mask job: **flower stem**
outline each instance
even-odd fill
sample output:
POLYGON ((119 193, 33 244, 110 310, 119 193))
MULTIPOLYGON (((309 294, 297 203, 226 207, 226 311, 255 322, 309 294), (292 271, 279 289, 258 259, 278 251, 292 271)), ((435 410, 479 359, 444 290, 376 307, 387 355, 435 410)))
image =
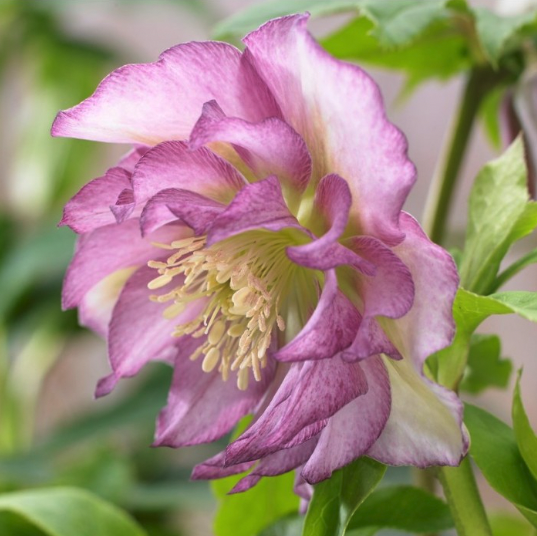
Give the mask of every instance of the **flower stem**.
POLYGON ((441 483, 454 520, 458 536, 492 536, 492 532, 484 508, 477 486, 469 458, 467 456, 462 462, 459 467, 444 467, 439 470, 439 479, 441 483))
POLYGON ((484 82, 483 69, 477 69, 472 70, 466 82, 462 98, 446 148, 444 155, 436 172, 430 189, 424 212, 424 229, 433 241, 440 244, 444 241, 448 215, 459 172, 465 156, 474 123, 483 97, 489 89, 484 82))

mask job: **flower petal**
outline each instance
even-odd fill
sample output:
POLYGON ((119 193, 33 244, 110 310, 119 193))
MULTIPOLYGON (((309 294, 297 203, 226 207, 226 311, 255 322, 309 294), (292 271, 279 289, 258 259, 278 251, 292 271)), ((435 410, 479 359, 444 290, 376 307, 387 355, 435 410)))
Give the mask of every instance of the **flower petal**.
POLYGON ((349 212, 352 202, 351 194, 347 182, 336 174, 324 176, 317 186, 312 213, 315 221, 310 222, 316 226, 322 228, 323 236, 304 245, 289 247, 287 251, 288 257, 296 263, 313 269, 326 270, 342 265, 351 265, 363 273, 370 275, 375 273, 374 266, 349 249, 336 242, 347 227, 349 212))
POLYGON ((214 441, 229 432, 243 416, 254 410, 262 398, 274 374, 274 367, 269 365, 263 369, 262 378, 259 382, 251 378, 246 391, 239 390, 235 381, 223 381, 218 370, 208 373, 203 372, 200 363, 191 361, 184 355, 176 360, 174 368, 174 377, 166 408, 161 411, 157 424, 156 439, 154 445, 178 447, 214 441))
POLYGON ((179 219, 192 228, 197 236, 206 234, 217 216, 225 209, 225 205, 206 197, 190 191, 177 189, 167 189, 161 191, 150 199, 143 209, 140 220, 142 232, 146 234, 167 223, 179 219))
MULTIPOLYGON (((148 285, 158 274, 156 270, 143 265, 130 278, 124 287, 114 308, 109 326, 108 343, 108 354, 115 378, 132 377, 149 361, 158 359, 168 347, 184 344, 182 340, 172 336, 175 325, 187 323, 199 315, 205 306, 205 300, 198 300, 190 303, 185 310, 172 319, 164 318, 163 312, 170 304, 169 302, 161 303, 151 301, 150 296, 156 292, 148 289, 148 285)), ((173 281, 161 289, 163 294, 177 286, 177 281, 173 281)))
POLYGON ((273 357, 279 361, 300 361, 330 358, 350 345, 355 338, 361 319, 360 315, 354 306, 342 292, 338 290, 337 280, 334 270, 325 272, 325 283, 319 301, 312 315, 300 333, 290 342, 278 351, 273 357))
POLYGON ((381 435, 367 454, 381 462, 391 465, 411 465, 423 468, 434 465, 458 465, 468 449, 468 434, 462 429, 462 405, 456 394, 425 379, 416 371, 409 359, 394 361, 387 358, 383 358, 390 380, 392 399, 391 413, 381 435))
POLYGON ((250 469, 256 462, 248 462, 227 467, 224 468, 225 452, 221 452, 207 460, 195 466, 191 475, 191 480, 206 480, 223 478, 244 472, 250 469))
POLYGON ((390 414, 391 397, 388 375, 383 363, 379 357, 375 357, 354 365, 362 368, 367 380, 368 388, 367 392, 356 398, 346 405, 330 418, 327 425, 321 433, 314 451, 302 470, 301 475, 307 482, 314 484, 331 476, 332 472, 338 469, 365 454, 378 438, 382 431, 390 414))
POLYGON ((83 187, 65 206, 62 219, 59 224, 60 226, 67 225, 77 233, 86 233, 99 227, 114 223, 115 219, 110 207, 115 203, 121 191, 131 187, 130 173, 121 167, 116 167, 108 170, 104 176, 93 180, 83 187))
POLYGON ((246 231, 256 229, 264 229, 272 231, 277 231, 284 228, 293 227, 301 230, 303 229, 295 218, 289 211, 283 197, 281 186, 276 176, 272 176, 265 179, 246 186, 238 193, 228 207, 215 219, 212 227, 208 234, 207 242, 209 246, 217 242, 246 231))
POLYGON ((162 143, 147 152, 138 164, 132 178, 135 200, 137 204, 143 203, 162 190, 170 188, 184 189, 197 193, 226 204, 230 202, 234 196, 246 183, 245 179, 227 162, 209 150, 203 147, 193 151, 183 142, 173 141, 162 143))
POLYGON ((256 124, 234 117, 227 117, 215 101, 211 101, 203 105, 203 112, 191 133, 190 144, 193 149, 211 142, 218 141, 231 143, 237 152, 258 178, 262 179, 270 175, 276 175, 284 188, 294 194, 300 194, 305 190, 311 174, 312 164, 309 152, 304 141, 289 125, 274 116, 256 124))
POLYGON ((52 135, 95 140, 108 142, 153 145, 165 140, 186 139, 200 114, 203 103, 216 98, 224 110, 231 115, 255 121, 280 113, 273 98, 250 64, 235 47, 222 43, 212 42, 197 43, 193 42, 176 46, 165 51, 155 63, 126 65, 113 72, 102 81, 93 95, 75 107, 59 113, 52 127, 52 135))
MULTIPOLYGON (((303 363, 294 363, 268 406, 256 422, 226 449, 226 465, 259 459, 296 442, 291 441, 305 428, 328 418, 349 402, 367 390, 367 383, 360 368, 346 363, 336 356, 329 360, 310 361, 303 363)), ((319 432, 318 428, 312 427, 312 435, 319 432)), ((301 438, 305 441, 310 438, 305 435, 301 438)))
POLYGON ((191 234, 190 229, 172 225, 161 228, 149 237, 141 238, 138 220, 130 219, 123 223, 104 226, 80 237, 78 241, 74 257, 67 271, 62 292, 62 308, 67 309, 77 306, 85 294, 101 280, 110 274, 121 269, 140 265, 161 256, 162 251, 153 245, 151 241, 168 243, 191 234))
POLYGON ((306 29, 308 15, 295 15, 270 21, 246 37, 244 41, 255 62, 255 67, 270 88, 282 110, 283 117, 306 141, 314 162, 313 178, 317 180, 327 173, 336 173, 347 179, 355 202, 351 210, 350 217, 355 234, 373 235, 391 246, 402 241, 404 235, 399 229, 399 214, 415 178, 415 169, 407 157, 407 143, 402 133, 387 120, 380 92, 374 81, 358 67, 333 58, 318 45, 306 29))

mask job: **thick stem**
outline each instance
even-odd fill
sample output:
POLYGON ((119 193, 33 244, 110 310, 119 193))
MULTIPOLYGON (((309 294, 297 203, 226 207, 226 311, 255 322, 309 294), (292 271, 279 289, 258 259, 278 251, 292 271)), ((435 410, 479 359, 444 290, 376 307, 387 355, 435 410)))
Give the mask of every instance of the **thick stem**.
POLYGON ((458 112, 443 156, 438 167, 430 189, 424 212, 424 229, 433 241, 440 244, 445 239, 446 224, 455 187, 468 145, 473 126, 483 97, 488 89, 483 82, 483 71, 475 69, 470 74, 467 80, 458 112))
POLYGON ((439 472, 439 477, 454 520, 458 536, 493 536, 476 483, 469 457, 466 457, 459 467, 442 467, 439 472))

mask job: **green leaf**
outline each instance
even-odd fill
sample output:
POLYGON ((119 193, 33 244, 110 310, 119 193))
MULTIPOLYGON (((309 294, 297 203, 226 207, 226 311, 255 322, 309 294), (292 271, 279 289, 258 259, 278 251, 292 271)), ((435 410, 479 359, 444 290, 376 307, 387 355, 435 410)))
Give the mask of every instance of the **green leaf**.
POLYGON ((506 90, 506 87, 500 86, 495 89, 487 93, 483 99, 479 110, 479 114, 483 127, 488 138, 493 147, 497 150, 501 149, 502 140, 501 140, 500 117, 500 113, 502 104, 506 90))
POLYGON ((519 373, 516 384, 514 393, 512 410, 513 426, 516 439, 520 452, 524 460, 537 483, 537 437, 531 426, 523 405, 520 390, 520 381, 521 373, 519 373))
POLYGON ((381 480, 386 470, 386 466, 366 457, 361 457, 342 469, 333 473, 331 477, 315 486, 314 494, 309 506, 304 525, 303 536, 343 536, 352 516, 381 480))
POLYGON ((461 287, 483 295, 494 281, 501 262, 512 242, 515 225, 524 214, 528 203, 527 176, 522 139, 519 137, 501 157, 485 165, 476 178, 469 200, 469 220, 463 258, 460 271, 461 287))
POLYGON ((275 477, 265 477, 253 488, 244 493, 226 495, 230 490, 245 474, 222 479, 212 483, 212 488, 219 502, 219 506, 215 518, 214 528, 215 536, 249 536, 256 535, 281 517, 298 511, 299 499, 293 492, 294 476, 292 472, 275 477))
POLYGON ((495 67, 497 65, 508 40, 516 34, 522 27, 535 21, 536 17, 535 12, 525 13, 514 16, 501 16, 485 8, 478 7, 473 9, 475 17, 476 28, 480 41, 481 46, 487 57, 495 67))
POLYGON ((499 419, 478 407, 466 403, 464 421, 470 433, 471 439, 470 454, 492 488, 516 506, 519 510, 533 525, 537 527, 537 483, 533 477, 519 451, 513 430, 499 419))
POLYGON ((330 2, 326 2, 326 0, 293 0, 293 3, 286 0, 272 0, 252 5, 228 18, 225 19, 216 26, 213 32, 216 38, 220 39, 235 35, 242 36, 255 29, 270 19, 291 14, 304 12, 308 11, 313 17, 318 16, 356 9, 359 0, 334 0, 330 2))
POLYGON ((501 343, 499 337, 495 335, 480 335, 474 334, 471 338, 467 365, 469 365, 460 386, 460 390, 473 394, 477 394, 490 387, 506 388, 512 371, 512 364, 510 360, 501 358, 501 343))
POLYGON ((16 492, 0 495, 0 520, 3 513, 14 514, 40 530, 48 536, 141 536, 145 534, 141 527, 124 512, 94 495, 76 488, 49 488, 29 491, 16 492))
POLYGON ((506 512, 492 512, 489 516, 490 523, 494 536, 535 536, 535 532, 533 528, 525 519, 506 512))
POLYGON ((415 533, 435 532, 452 529, 454 525, 448 505, 440 499, 421 489, 410 486, 394 486, 376 490, 365 500, 349 523, 348 529, 354 529, 371 527, 388 528, 415 533))
POLYGON ((292 516, 287 516, 280 519, 262 531, 258 536, 301 536, 304 523, 304 517, 300 515, 290 515, 292 516))
POLYGON ((492 285, 493 290, 496 290, 526 267, 531 265, 537 263, 537 248, 522 257, 499 274, 496 279, 493 286, 492 285))
POLYGON ((513 312, 533 322, 537 322, 537 293, 525 291, 513 291, 509 292, 496 293, 489 296, 489 298, 508 307, 513 312))

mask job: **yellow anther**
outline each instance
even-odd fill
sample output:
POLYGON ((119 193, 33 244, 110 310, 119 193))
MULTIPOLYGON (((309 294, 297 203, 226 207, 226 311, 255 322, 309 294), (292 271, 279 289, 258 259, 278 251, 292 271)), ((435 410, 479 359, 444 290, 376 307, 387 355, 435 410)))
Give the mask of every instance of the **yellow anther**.
POLYGON ((220 358, 220 353, 218 349, 213 347, 208 352, 203 360, 202 365, 202 370, 207 373, 213 370, 217 364, 220 358))
POLYGON ((221 339, 224 333, 225 329, 225 322, 221 321, 217 321, 212 327, 209 333, 208 338, 208 342, 212 345, 216 345, 221 339))

